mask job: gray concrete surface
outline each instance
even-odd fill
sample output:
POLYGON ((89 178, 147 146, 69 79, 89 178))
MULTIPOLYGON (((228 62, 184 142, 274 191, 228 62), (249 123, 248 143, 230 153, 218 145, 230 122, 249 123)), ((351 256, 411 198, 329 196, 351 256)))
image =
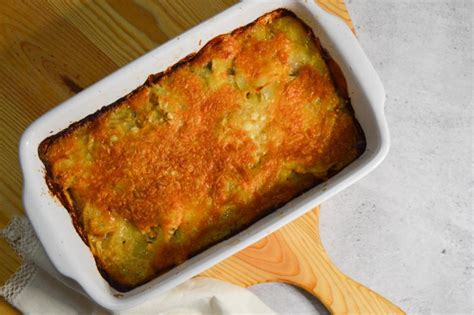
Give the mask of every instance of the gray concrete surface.
MULTIPOLYGON (((387 92, 386 113, 390 127, 392 144, 389 156, 378 169, 358 183, 324 204, 321 211, 321 231, 323 242, 332 258, 342 271, 390 299, 410 314, 474 314, 473 269, 473 122, 473 1, 350 1, 346 0, 360 41, 383 81, 387 92)), ((281 314, 310 314, 325 313, 323 309, 308 296, 289 286, 280 284, 263 284, 250 289, 281 314)))

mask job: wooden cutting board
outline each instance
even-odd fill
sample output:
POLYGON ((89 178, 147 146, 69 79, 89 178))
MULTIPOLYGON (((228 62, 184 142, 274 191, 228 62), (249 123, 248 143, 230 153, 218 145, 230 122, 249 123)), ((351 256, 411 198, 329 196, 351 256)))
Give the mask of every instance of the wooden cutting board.
POLYGON ((319 207, 310 212, 256 243, 250 246, 201 274, 201 275, 227 281, 240 286, 247 287, 255 284, 269 282, 284 282, 300 287, 314 296, 333 314, 405 314, 401 309, 380 295, 369 289, 345 275, 331 262, 320 240, 318 220, 319 207))
MULTIPOLYGON (((18 162, 17 146, 21 133, 38 116, 120 67, 178 34, 234 4, 236 0, 155 0, 105 0, 81 3, 74 3, 70 1, 46 3, 40 0, 24 2, 8 0, 0 3, 0 228, 5 226, 12 216, 23 214, 21 202, 21 175, 18 162)), ((322 302, 331 313, 377 314, 404 313, 399 308, 381 296, 346 276, 333 265, 325 251, 319 238, 318 217, 319 208, 309 213, 201 274, 246 287, 258 283, 276 281, 289 283, 307 290, 322 302)), ((0 286, 12 275, 21 263, 19 259, 4 241, 0 239, 0 286)), ((342 18, 353 31, 353 26, 343 0, 316 0, 322 8, 342 18)), ((0 314, 18 314, 16 310, 0 299, 0 314)))

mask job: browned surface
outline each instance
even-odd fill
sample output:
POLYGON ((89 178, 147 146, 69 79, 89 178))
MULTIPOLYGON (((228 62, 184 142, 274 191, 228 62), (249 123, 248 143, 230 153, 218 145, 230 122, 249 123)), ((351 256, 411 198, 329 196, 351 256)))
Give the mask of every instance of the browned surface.
MULTIPOLYGON (((146 84, 126 97, 43 141, 39 151, 48 171, 48 181, 75 219, 75 225, 89 246, 110 283, 118 289, 130 289, 162 273, 220 240, 224 239, 338 171, 361 154, 365 146, 364 138, 352 113, 349 100, 340 98, 332 74, 323 68, 325 55, 311 30, 290 11, 281 9, 265 15, 248 25, 213 39, 196 54, 188 57, 163 73, 153 75, 146 84), (181 241, 171 237, 158 245, 147 244, 151 256, 144 261, 137 261, 133 269, 150 270, 145 273, 132 274, 128 261, 118 262, 96 251, 91 235, 108 239, 122 228, 111 223, 117 216, 123 218, 145 233, 156 239, 155 227, 168 236, 179 230, 181 241), (317 55, 322 65, 291 63, 290 54, 304 47, 300 40, 308 41, 307 56, 317 55), (85 222, 83 213, 88 206, 101 210, 100 220, 92 225, 85 222), (121 110, 133 113, 121 119, 121 123, 132 121, 135 131, 116 127, 114 116, 121 110), (247 132, 243 126, 250 123, 263 125, 256 134, 247 132), (260 91, 270 87, 275 95, 265 101, 260 91), (263 40, 254 33, 265 28, 269 37, 263 40), (283 31, 275 26, 279 21, 287 21, 283 31), (158 113, 164 117, 158 122, 151 121, 158 113), (238 77, 245 81, 245 88, 236 83, 238 77), (215 80, 220 85, 216 88, 207 80, 215 80), (289 37, 289 33, 302 36, 295 40, 289 37), (267 139, 263 141, 255 141, 252 136, 267 139), (226 67, 218 66, 218 62, 227 62, 226 67), (107 229, 93 227, 103 225, 111 226, 107 229), (242 112, 252 111, 256 118, 242 112), (295 175, 282 178, 288 171, 295 175), (156 95, 156 88, 166 91, 156 95)), ((102 251, 122 252, 133 250, 124 242, 111 249, 101 246, 102 251)))

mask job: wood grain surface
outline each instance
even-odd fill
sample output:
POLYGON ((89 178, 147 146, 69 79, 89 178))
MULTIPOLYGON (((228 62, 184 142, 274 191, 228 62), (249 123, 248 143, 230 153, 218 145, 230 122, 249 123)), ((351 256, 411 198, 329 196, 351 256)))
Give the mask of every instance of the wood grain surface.
POLYGON ((319 207, 310 212, 291 223, 208 270, 200 275, 227 281, 244 287, 267 282, 285 282, 301 288, 313 295, 333 314, 404 314, 402 310, 383 297, 346 276, 333 265, 322 244, 319 235, 319 224, 318 219, 319 207))
MULTIPOLYGON (((46 2, 41 0, 24 1, 4 0, 0 4, 0 228, 4 227, 12 216, 23 214, 21 199, 22 182, 19 164, 17 147, 21 133, 30 123, 48 110, 114 71, 164 42, 237 2, 233 0, 133 0, 59 1, 46 2)), ((283 281, 297 285, 317 296, 332 313, 397 313, 402 311, 382 297, 343 275, 330 262, 319 240, 317 210, 295 221, 284 228, 204 273, 205 275, 222 279, 244 286, 267 281, 283 281)), ((10 247, 0 238, 0 286, 12 275, 21 262, 10 247)), ((340 17, 353 29, 350 17, 342 0, 317 0, 318 4, 326 10, 340 17)), ((15 309, 0 300, 0 314, 16 313, 15 309)))

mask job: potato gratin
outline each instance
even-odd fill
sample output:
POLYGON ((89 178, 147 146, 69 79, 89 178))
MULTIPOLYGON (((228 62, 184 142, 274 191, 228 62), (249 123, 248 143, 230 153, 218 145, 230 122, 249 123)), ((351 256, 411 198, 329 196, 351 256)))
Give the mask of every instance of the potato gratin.
POLYGON ((150 76, 146 83, 128 95, 43 141, 39 148, 39 154, 46 167, 46 179, 51 190, 69 211, 78 232, 89 247, 103 276, 116 289, 126 291, 152 279, 216 243, 233 235, 310 188, 327 179, 357 158, 365 149, 365 138, 354 116, 345 88, 345 81, 336 65, 324 51, 310 29, 290 11, 279 9, 261 17, 249 25, 213 39, 197 53, 189 56, 164 72, 150 76))

